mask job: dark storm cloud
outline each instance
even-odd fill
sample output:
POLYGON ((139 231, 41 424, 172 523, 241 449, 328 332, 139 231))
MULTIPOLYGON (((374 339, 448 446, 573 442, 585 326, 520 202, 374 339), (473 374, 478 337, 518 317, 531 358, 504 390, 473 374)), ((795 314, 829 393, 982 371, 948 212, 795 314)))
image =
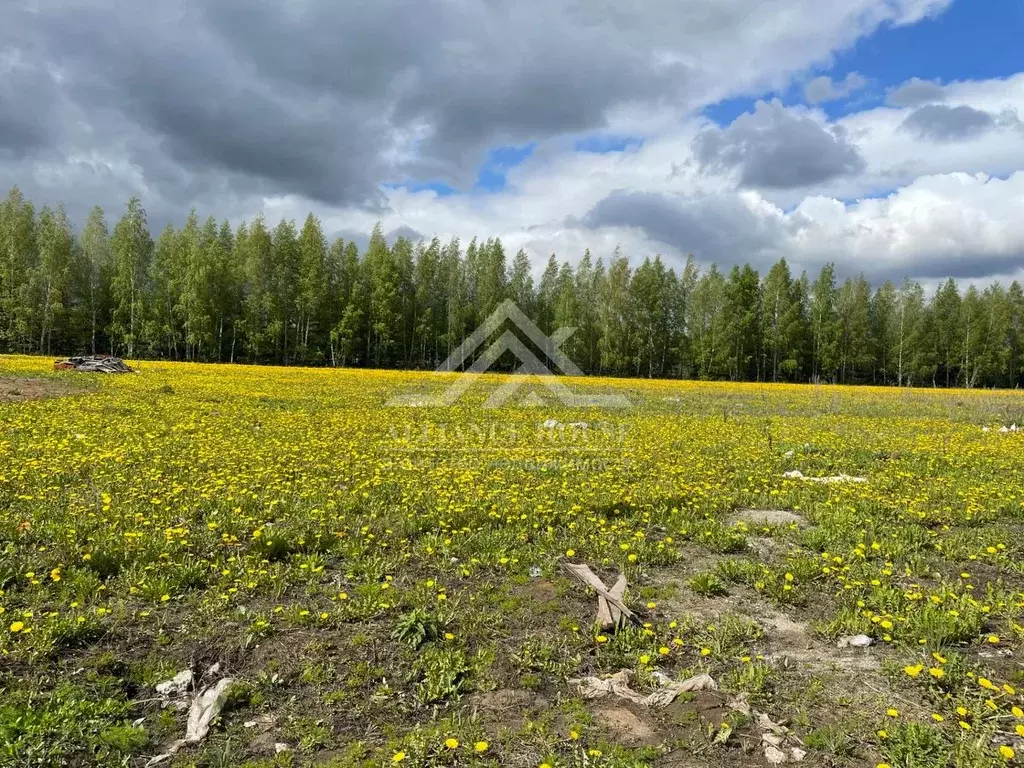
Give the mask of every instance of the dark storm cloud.
POLYGON ((963 140, 976 137, 991 129, 996 123, 996 118, 987 112, 964 105, 953 107, 943 105, 929 104, 918 108, 907 117, 901 125, 902 129, 912 132, 920 138, 943 142, 963 140))
POLYGON ((0 46, 0 154, 6 152, 19 155, 33 152, 51 143, 56 126, 52 119, 58 95, 58 88, 52 76, 40 65, 26 61, 18 54, 4 56, 6 51, 0 46))
MULTIPOLYGON (((851 22, 862 22, 862 9, 837 7, 821 10, 817 0, 783 0, 794 19, 815 14, 815 23, 778 31, 779 9, 754 0, 651 0, 641 13, 608 0, 383 0, 374 2, 201 0, 167 3, 120 0, 6 0, 0 26, 0 185, 20 183, 28 194, 86 209, 94 201, 120 211, 127 193, 140 195, 155 220, 183 215, 193 205, 230 216, 267 207, 266 198, 295 197, 276 207, 300 206, 307 198, 328 205, 378 209, 386 203, 380 185, 402 179, 429 179, 468 189, 489 149, 604 129, 615 109, 636 107, 683 112, 797 71, 846 38, 851 22)), ((747 181, 783 187, 856 167, 859 156, 837 136, 811 137, 817 165, 788 173, 739 149, 747 181)), ((861 0, 873 8, 868 26, 912 18, 918 0, 861 0)), ((738 150, 730 144, 714 159, 730 163, 738 150)))
POLYGON ((728 264, 746 261, 759 268, 770 265, 777 256, 783 233, 778 221, 757 216, 735 196, 689 199, 654 193, 617 191, 602 200, 579 221, 566 223, 590 229, 605 227, 627 227, 639 229, 651 240, 663 243, 683 253, 692 253, 701 261, 728 264))
POLYGON ((919 79, 915 77, 888 92, 886 99, 887 104, 894 107, 915 107, 925 104, 941 102, 945 100, 945 93, 943 87, 937 82, 919 79))
POLYGON ((889 280, 899 287, 906 278, 928 284, 937 283, 949 278, 966 283, 973 281, 990 282, 997 278, 1009 276, 1012 281, 1024 266, 1024 254, 1012 255, 975 252, 966 245, 961 253, 930 251, 926 247, 916 253, 898 258, 877 258, 867 259, 851 256, 841 250, 831 253, 824 251, 811 260, 789 259, 800 269, 806 269, 812 280, 826 262, 834 263, 837 277, 844 279, 862 274, 873 285, 877 287, 889 280))
POLYGON ((230 0, 210 7, 204 15, 238 56, 246 58, 260 75, 293 87, 342 94, 357 104, 386 105, 390 121, 406 128, 425 127, 419 146, 423 158, 416 161, 455 180, 479 161, 481 149, 492 143, 519 142, 600 125, 607 107, 623 99, 646 97, 677 90, 683 67, 652 68, 647 54, 622 42, 610 45, 607 27, 566 29, 564 18, 557 16, 545 24, 547 12, 534 4, 445 2, 438 0, 399 0, 355 5, 340 15, 332 3, 307 3, 302 14, 289 15, 267 4, 253 9, 250 3, 230 0), (283 47, 265 45, 266 41, 279 37, 303 41, 303 56, 297 57, 283 47))
POLYGON ((696 137, 693 147, 694 153, 702 169, 720 172, 738 171, 740 183, 744 186, 773 189, 789 189, 810 186, 845 175, 858 173, 865 168, 865 162, 856 146, 849 143, 844 133, 838 127, 828 131, 810 118, 794 114, 778 103, 758 102, 754 112, 742 115, 725 129, 707 129, 696 137))
MULTIPOLYGON (((941 280, 947 278, 969 281, 974 280, 990 280, 995 276, 1009 276, 1016 277, 1017 273, 1024 268, 1024 250, 1015 254, 992 254, 967 252, 956 255, 943 254, 924 256, 908 265, 914 279, 927 280, 941 280)), ((890 273, 885 279, 893 279, 900 277, 890 273)))
MULTIPOLYGON (((87 116, 95 121, 101 104, 106 113, 92 129, 94 142, 117 142, 119 132, 140 129, 148 136, 159 139, 157 149, 188 171, 202 175, 226 174, 269 183, 277 192, 302 194, 324 202, 373 202, 374 183, 380 172, 381 124, 338 100, 306 89, 274 88, 258 78, 245 63, 226 55, 228 48, 215 34, 203 27, 198 14, 159 6, 126 8, 116 17, 80 4, 57 12, 21 16, 22 22, 44 44, 62 41, 49 55, 66 73, 62 91, 69 103, 88 106, 87 116), (348 137, 361 152, 345 151, 341 136, 348 137)), ((149 147, 126 147, 148 171, 163 160, 149 147)))
POLYGON ((22 119, 16 112, 8 109, 4 99, 0 98, 0 154, 7 153, 21 153, 33 150, 43 144, 43 138, 36 130, 33 124, 22 119))
MULTIPOLYGON (((154 209, 187 210, 193 203, 292 194, 331 205, 383 206, 380 184, 392 178, 428 177, 469 186, 486 149, 498 143, 519 143, 602 126, 608 108, 633 100, 678 97, 686 90, 688 71, 681 63, 652 66, 651 52, 585 10, 571 13, 562 4, 482 3, 459 0, 397 0, 339 5, 328 0, 300 0, 284 4, 215 0, 168 4, 140 4, 117 0, 79 0, 34 6, 15 0, 0 33, 0 155, 45 155, 66 174, 68 191, 94 185, 88 175, 115 172, 135 178, 130 184, 154 209), (13 50, 17 68, 3 57, 13 50)), ((48 185, 23 176, 27 166, 37 173, 38 163, 0 166, 0 178, 45 191, 48 185)))

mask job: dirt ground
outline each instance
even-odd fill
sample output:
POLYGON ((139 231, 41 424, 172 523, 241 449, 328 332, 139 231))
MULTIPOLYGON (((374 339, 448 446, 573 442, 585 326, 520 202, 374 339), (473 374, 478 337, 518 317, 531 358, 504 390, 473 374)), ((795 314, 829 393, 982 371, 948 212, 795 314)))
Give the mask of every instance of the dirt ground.
POLYGON ((55 379, 29 378, 0 377, 0 403, 11 402, 18 402, 49 397, 59 397, 80 393, 84 388, 74 386, 67 382, 55 379))

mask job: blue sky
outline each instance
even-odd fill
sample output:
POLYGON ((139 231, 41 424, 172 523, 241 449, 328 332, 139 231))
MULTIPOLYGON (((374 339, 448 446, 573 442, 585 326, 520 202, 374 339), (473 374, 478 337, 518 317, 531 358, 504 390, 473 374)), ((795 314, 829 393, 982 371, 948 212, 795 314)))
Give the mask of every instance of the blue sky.
POLYGON ((491 192, 498 191, 504 188, 506 184, 506 174, 508 170, 520 164, 531 156, 536 146, 533 142, 522 146, 499 146, 489 151, 477 174, 474 190, 481 192, 491 192))
POLYGON ((897 84, 911 77, 948 81, 964 79, 987 79, 1011 75, 1024 69, 1024 4, 1018 0, 956 0, 946 11, 936 17, 903 27, 884 27, 871 36, 863 39, 850 51, 839 54, 830 73, 841 76, 850 71, 857 71, 884 86, 897 84))
MULTIPOLYGON (((850 73, 858 73, 869 79, 866 88, 846 99, 821 105, 831 118, 883 103, 886 90, 915 77, 945 83, 960 80, 982 80, 1009 76, 1024 70, 1024 3, 1019 0, 956 0, 943 13, 911 25, 900 26, 884 25, 869 36, 861 39, 849 50, 837 52, 830 66, 816 68, 807 76, 826 75, 839 82, 850 73)), ((804 103, 801 83, 794 83, 784 91, 745 95, 725 100, 706 109, 703 113, 720 125, 728 124, 741 114, 751 110, 758 99, 780 98, 786 105, 804 103)))

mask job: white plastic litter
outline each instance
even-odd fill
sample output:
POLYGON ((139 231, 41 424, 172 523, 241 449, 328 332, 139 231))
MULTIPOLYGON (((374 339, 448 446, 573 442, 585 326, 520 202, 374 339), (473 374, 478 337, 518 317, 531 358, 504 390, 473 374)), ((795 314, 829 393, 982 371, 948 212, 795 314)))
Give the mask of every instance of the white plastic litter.
POLYGON ((147 768, 157 765, 171 758, 184 746, 197 743, 203 740, 209 732, 210 725, 220 712, 224 705, 229 690, 234 681, 230 678, 224 678, 217 683, 204 689, 193 701, 189 711, 185 737, 170 744, 164 753, 153 758, 146 764, 147 768))
POLYGON ((708 690, 717 690, 718 686, 715 680, 709 675, 703 673, 679 682, 670 681, 663 675, 657 678, 662 688, 646 696, 635 691, 630 686, 632 671, 624 669, 607 678, 590 677, 573 679, 568 682, 578 687, 582 696, 587 699, 595 699, 613 696, 626 699, 648 707, 663 707, 668 705, 684 692, 708 690))

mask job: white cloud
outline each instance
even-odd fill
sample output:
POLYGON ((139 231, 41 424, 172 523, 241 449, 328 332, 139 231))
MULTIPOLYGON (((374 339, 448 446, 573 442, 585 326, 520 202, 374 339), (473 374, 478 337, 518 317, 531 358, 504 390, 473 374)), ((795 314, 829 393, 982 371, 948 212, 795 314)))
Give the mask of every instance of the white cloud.
POLYGON ((468 187, 487 148, 509 143, 552 142, 569 134, 603 130, 659 138, 688 116, 721 99, 781 87, 883 25, 906 24, 948 6, 951 0, 776 0, 650 0, 640 12, 612 0, 395 0, 350 4, 343 15, 330 0, 252 6, 240 0, 196 0, 181 7, 136 6, 115 0, 71 0, 60 5, 15 3, 0 26, 0 50, 18 50, 24 65, 0 86, 0 183, 19 183, 41 203, 62 199, 78 212, 97 202, 120 208, 122 186, 136 187, 157 219, 180 218, 193 206, 218 208, 225 196, 256 203, 264 197, 302 195, 321 208, 377 204, 379 183, 435 179, 468 187), (99 200, 82 198, 96 183, 70 184, 62 191, 35 181, 34 166, 94 152, 120 155, 146 177, 142 188, 131 175, 99 200))
MULTIPOLYGON (((611 0, 505 2, 384 0, 340 21, 334 5, 314 0, 236 18, 229 6, 200 1, 173 26, 163 14, 119 13, 110 0, 73 0, 66 14, 14 12, 0 42, 26 41, 0 59, 0 69, 20 79, 0 86, 0 183, 21 184, 39 203, 66 201, 74 214, 99 201, 115 212, 130 194, 142 193, 156 219, 181 218, 190 207, 239 219, 262 209, 272 219, 318 213, 334 232, 368 231, 379 218, 387 232, 407 227, 430 236, 501 236, 510 253, 524 246, 540 265, 550 252, 575 261, 586 248, 606 257, 619 244, 636 259, 660 251, 674 261, 693 248, 704 261, 765 263, 782 255, 810 269, 831 258, 847 271, 928 276, 938 272, 970 276, 1017 273, 1024 253, 1024 131, 1015 115, 1024 111, 1024 73, 1005 79, 940 83, 911 80, 888 93, 887 104, 831 121, 821 109, 770 104, 722 129, 698 114, 717 100, 788 86, 827 65, 835 54, 884 24, 910 24, 944 9, 951 0, 779 0, 652 0, 641 15, 611 0), (533 156, 508 172, 508 188, 498 193, 449 196, 383 188, 384 209, 362 205, 382 183, 404 179, 446 178, 466 185, 487 146, 537 141, 533 156), (643 137, 644 145, 604 155, 574 152, 572 136, 593 132, 643 137), (110 32, 145 47, 144 66, 130 67, 127 50, 108 45, 110 32), (828 163, 787 174, 812 140, 828 163), (203 89, 190 91, 178 63, 212 76, 203 89), (693 154, 697 136, 721 138, 713 157, 693 154), (308 61, 281 55, 291 37, 304 40, 308 61)), ((806 83, 808 102, 843 98, 866 84, 854 72, 838 82, 823 76, 806 83)))
POLYGON ((926 278, 956 277, 981 278, 997 275, 1017 275, 1024 267, 1024 218, 1016 213, 1024 207, 1024 172, 1018 172, 1004 180, 981 174, 954 173, 920 178, 886 198, 865 200, 846 207, 834 200, 809 198, 787 217, 792 224, 790 246, 795 257, 805 262, 833 259, 848 271, 860 271, 892 277, 904 274, 926 278))
POLYGON ((857 72, 850 72, 842 81, 835 81, 827 75, 817 77, 808 82, 804 88, 804 96, 806 101, 811 104, 815 104, 839 100, 865 87, 869 81, 857 72))
MULTIPOLYGON (((813 121, 824 131, 840 130, 865 158, 864 172, 793 190, 760 189, 738 190, 734 174, 703 171, 692 150, 694 139, 710 126, 705 119, 690 119, 650 139, 641 147, 604 155, 572 152, 568 142, 543 143, 529 160, 509 173, 509 189, 493 195, 444 197, 395 189, 389 196, 393 211, 383 218, 386 231, 404 223, 419 231, 449 236, 500 235, 511 252, 525 246, 540 264, 551 252, 575 262, 586 248, 606 257, 618 244, 636 260, 659 251, 676 264, 692 249, 704 263, 750 261, 763 269, 780 255, 813 272, 826 260, 835 260, 844 273, 863 271, 876 279, 907 275, 930 279, 946 274, 982 279, 990 275, 1017 275, 1024 263, 1024 131, 998 124, 983 135, 959 141, 929 141, 900 128, 913 108, 878 107, 830 123, 822 112, 799 107, 786 110, 801 119, 813 121), (730 232, 716 234, 714 227, 728 227, 730 232)), ((1024 106, 1024 74, 1009 79, 944 86, 943 103, 1001 114, 1024 106)), ((372 227, 374 214, 358 214, 358 227, 372 227)), ((351 224, 351 215, 336 220, 351 224)))

